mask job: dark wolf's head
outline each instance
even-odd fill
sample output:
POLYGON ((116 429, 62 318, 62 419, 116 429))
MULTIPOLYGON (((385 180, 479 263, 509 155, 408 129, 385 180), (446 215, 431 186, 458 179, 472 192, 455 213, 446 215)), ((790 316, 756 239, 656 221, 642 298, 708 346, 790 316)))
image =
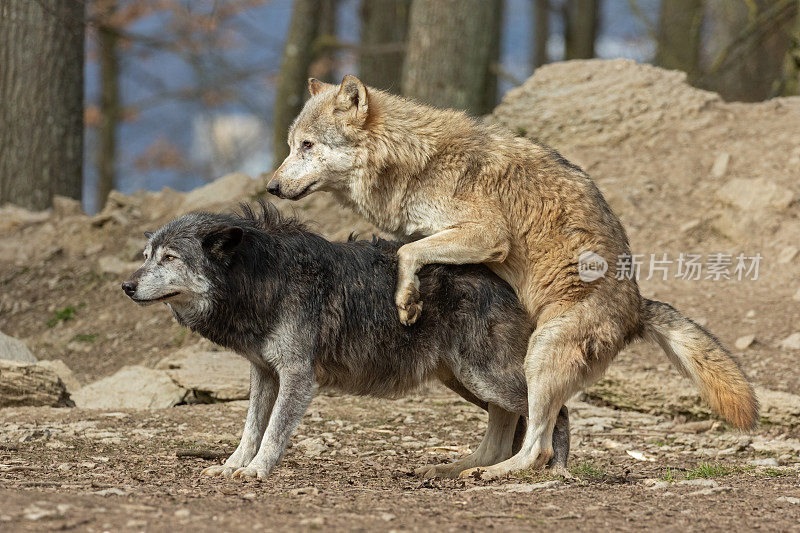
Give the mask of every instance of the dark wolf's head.
POLYGON ((268 192, 283 198, 296 200, 318 190, 334 190, 347 182, 353 171, 363 164, 364 156, 361 141, 366 137, 369 114, 369 94, 366 86, 354 76, 347 75, 340 85, 327 84, 314 79, 309 80, 309 90, 312 95, 290 128, 288 135, 290 153, 274 174, 267 188, 268 192))
POLYGON ((243 239, 244 230, 240 225, 230 224, 226 218, 204 213, 187 215, 171 222, 153 233, 146 233, 148 241, 143 253, 145 261, 141 267, 122 284, 122 288, 129 297, 140 305, 148 305, 159 302, 164 302, 175 308, 189 307, 200 308, 207 304, 211 287, 211 280, 216 270, 225 266, 243 239))

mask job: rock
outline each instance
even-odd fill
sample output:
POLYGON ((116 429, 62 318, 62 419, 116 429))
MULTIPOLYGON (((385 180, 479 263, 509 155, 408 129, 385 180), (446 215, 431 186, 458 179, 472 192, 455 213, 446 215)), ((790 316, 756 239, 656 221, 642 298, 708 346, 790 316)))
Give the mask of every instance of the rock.
POLYGON ((793 300, 798 301, 800 301, 800 286, 793 296, 793 300))
POLYGON ((792 504, 800 504, 800 498, 788 496, 780 496, 782 497, 778 497, 776 501, 780 502, 784 502, 792 504))
POLYGON ((697 486, 711 488, 715 488, 719 486, 719 483, 711 479, 700 478, 700 479, 683 480, 675 483, 677 485, 693 486, 697 486))
POLYGON ((77 379, 69 367, 61 360, 57 359, 58 360, 43 360, 38 362, 38 366, 51 370, 60 378, 68 393, 72 394, 81 388, 81 384, 77 379))
POLYGON ((796 350, 800 350, 800 332, 795 332, 783 340, 780 345, 783 349, 796 350))
POLYGON ((114 256, 103 256, 98 261, 98 268, 102 274, 110 274, 118 276, 126 276, 131 274, 137 270, 141 265, 141 261, 133 262, 125 262, 114 256))
POLYGON ((778 259, 778 264, 787 264, 793 261, 798 253, 798 248, 794 246, 788 246, 783 248, 779 254, 778 259))
POLYGON ((0 360, 0 407, 31 406, 71 406, 72 402, 64 384, 55 372, 36 363, 0 360))
MULTIPOLYGON (((604 375, 602 380, 587 389, 585 393, 587 397, 617 408, 633 411, 674 416, 683 415, 707 420, 711 415, 711 410, 706 403, 701 400, 699 394, 690 381, 676 376, 663 379, 655 379, 652 372, 625 370, 612 366, 604 375)), ((755 388, 761 407, 761 420, 772 424, 791 427, 800 426, 800 395, 756 387, 755 388)))
POLYGON ((682 424, 678 424, 674 426, 673 431, 677 432, 686 433, 701 433, 706 432, 712 429, 716 423, 712 420, 702 420, 682 424))
POLYGON ((36 363, 37 359, 30 351, 25 343, 22 341, 13 337, 6 335, 0 332, 0 360, 7 360, 32 363, 36 363))
POLYGON ((61 218, 69 216, 81 215, 83 212, 80 201, 72 198, 56 195, 52 199, 54 213, 57 217, 61 218))
POLYGON ((52 215, 51 211, 31 211, 11 204, 7 204, 0 209, 0 233, 11 232, 30 225, 42 223, 48 220, 52 215))
POLYGON ((780 465, 777 459, 773 457, 764 458, 756 459, 748 461, 748 464, 756 466, 771 467, 776 467, 780 465))
POLYGON ((736 339, 734 343, 735 348, 739 350, 744 350, 751 346, 755 339, 755 334, 747 334, 749 335, 742 336, 736 339))
POLYGON ((141 366, 125 366, 113 375, 90 384, 80 389, 72 396, 77 407, 93 409, 154 409, 171 407, 181 402, 186 394, 186 390, 178 386, 164 371, 151 369, 141 366))
POLYGON ((297 446, 304 449, 306 457, 317 457, 328 450, 328 448, 321 437, 309 437, 297 443, 297 446))
POLYGON ((193 400, 199 403, 211 403, 219 401, 246 400, 249 396, 249 381, 250 363, 245 359, 234 352, 226 351, 198 351, 196 347, 188 347, 177 351, 156 364, 156 368, 165 371, 173 381, 181 387, 193 393, 193 400))
POLYGON ((290 490, 290 494, 295 495, 317 495, 321 493, 320 489, 312 486, 306 487, 301 487, 290 490))
POLYGON ((262 188, 261 180, 253 179, 243 173, 232 173, 203 186, 193 190, 187 194, 176 215, 181 215, 193 211, 211 211, 221 209, 229 209, 237 202, 246 200, 262 188))
POLYGON ((755 310, 750 309, 746 314, 745 317, 751 319, 755 317, 756 315, 756 314, 755 310))
POLYGON ((718 199, 745 211, 762 211, 768 209, 781 211, 787 208, 794 198, 792 191, 764 178, 748 179, 736 178, 730 180, 722 187, 716 193, 718 199), (753 193, 758 190, 758 194, 753 193))
POLYGON ((730 154, 725 152, 721 152, 716 158, 712 166, 711 171, 711 175, 715 178, 720 178, 725 175, 730 159, 730 154))

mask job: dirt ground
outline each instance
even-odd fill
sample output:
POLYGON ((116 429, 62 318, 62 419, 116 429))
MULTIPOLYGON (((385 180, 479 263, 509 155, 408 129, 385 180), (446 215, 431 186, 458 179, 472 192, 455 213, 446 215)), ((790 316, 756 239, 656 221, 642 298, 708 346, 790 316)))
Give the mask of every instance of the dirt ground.
MULTIPOLYGON (((412 469, 428 462, 445 462, 466 451, 465 445, 475 446, 486 423, 483 413, 438 387, 402 400, 388 401, 325 394, 315 399, 280 467, 266 483, 208 479, 198 474, 214 460, 176 457, 176 451, 230 452, 236 446, 247 402, 186 406, 151 412, 101 412, 48 408, 6 409, 0 457, 0 526, 7 530, 75 529, 91 531, 192 529, 197 530, 371 530, 420 531, 495 530, 700 529, 727 530, 793 530, 800 521, 800 471, 795 464, 789 467, 753 466, 749 461, 774 455, 752 451, 753 436, 742 436, 705 424, 705 430, 665 418, 598 407, 578 402, 572 404, 572 479, 554 478, 545 473, 530 473, 491 483, 417 479, 412 469), (317 447, 307 449, 296 443, 319 436, 317 447), (645 454, 637 460, 627 452, 645 454)), ((772 427, 757 432, 761 438, 788 440, 796 445, 798 437, 772 427)))
MULTIPOLYGON (((198 473, 214 460, 176 456, 176 451, 230 452, 235 446, 244 420, 245 402, 180 406, 165 410, 115 413, 36 407, 0 409, 0 530, 159 530, 188 526, 195 529, 450 530, 619 529, 795 530, 800 522, 800 418, 742 435, 707 417, 614 403, 613 398, 583 397, 572 402, 571 480, 533 471, 493 482, 422 481, 411 474, 419 464, 448 461, 478 445, 486 416, 436 385, 416 395, 392 401, 324 394, 315 400, 281 466, 265 484, 201 478, 198 473), (305 449, 299 442, 320 437, 315 449, 305 449)), ((758 280, 685 280, 673 276, 639 280, 643 295, 672 303, 716 334, 732 351, 756 386, 795 395, 800 389, 799 351, 782 343, 800 328, 800 98, 774 100, 760 104, 727 104, 714 95, 688 87, 678 74, 621 61, 552 64, 507 96, 493 117, 517 132, 549 142, 591 174, 627 228, 634 253, 677 256, 681 253, 763 255, 758 280), (733 347, 746 334, 755 338, 745 349, 733 347)), ((0 210, 0 331, 24 340, 39 359, 62 359, 85 385, 128 364, 153 365, 179 347, 195 345, 200 339, 178 326, 164 308, 140 308, 125 299, 119 285, 144 244, 143 234, 174 216, 184 195, 167 191, 116 198, 102 216, 92 218, 66 208, 41 218, 0 210), (119 269, 102 267, 109 259, 123 263, 119 269)), ((619 374, 637 376, 634 385, 672 391, 682 380, 658 350, 637 344, 621 354, 613 369, 619 374)), ((354 230, 369 234, 372 228, 321 194, 281 208, 294 210, 327 237, 341 239, 354 230)))

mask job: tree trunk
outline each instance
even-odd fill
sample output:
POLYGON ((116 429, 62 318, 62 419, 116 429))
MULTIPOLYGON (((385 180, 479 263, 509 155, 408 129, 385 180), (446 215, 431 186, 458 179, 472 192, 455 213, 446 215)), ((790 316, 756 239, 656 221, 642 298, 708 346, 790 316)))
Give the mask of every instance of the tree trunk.
POLYGON ((318 29, 313 52, 311 53, 315 53, 314 64, 319 68, 312 68, 315 77, 325 82, 332 83, 336 82, 335 76, 336 72, 335 49, 334 45, 337 41, 337 12, 338 0, 320 0, 320 16, 318 29))
POLYGON ((359 63, 359 77, 365 84, 393 92, 399 94, 407 34, 411 0, 362 0, 361 9, 361 51, 359 63))
POLYGON ((410 16, 408 43, 401 84, 403 95, 438 107, 462 109, 476 116, 489 111, 486 94, 491 90, 494 76, 493 69, 495 34, 499 26, 495 21, 501 10, 501 3, 497 0, 413 0, 410 16))
POLYGON ((565 60, 595 58, 595 43, 599 19, 599 0, 567 0, 564 6, 565 38, 565 60))
POLYGON ((656 63, 663 68, 681 70, 687 73, 690 82, 694 81, 698 75, 699 67, 699 58, 704 7, 703 0, 673 0, 662 2, 659 23, 659 35, 657 44, 656 63))
POLYGON ((289 28, 285 43, 273 110, 273 167, 279 166, 289 152, 286 140, 289 126, 302 108, 303 96, 307 90, 307 81, 309 68, 314 57, 313 44, 318 32, 320 14, 319 3, 315 0, 295 0, 289 28))
POLYGON ((83 129, 84 2, 57 0, 0 0, 0 113, 0 204, 11 202, 32 209, 44 209, 50 207, 54 194, 80 199, 82 180, 83 129))
MULTIPOLYGON (((106 25, 101 25, 98 29, 98 48, 100 68, 100 124, 98 128, 98 145, 96 159, 98 178, 98 184, 96 192, 96 207, 98 211, 102 210, 106 202, 108 195, 115 185, 115 167, 117 155, 116 133, 121 114, 119 91, 118 33, 116 28, 106 25)), ((113 3, 105 18, 110 18, 115 7, 113 3)))
POLYGON ((715 0, 709 4, 712 13, 711 44, 711 66, 709 72, 703 76, 700 86, 720 93, 726 100, 749 101, 759 101, 780 93, 780 87, 784 74, 786 53, 791 48, 790 28, 794 22, 795 0, 756 0, 752 2, 734 2, 715 0))
POLYGON ((533 51, 531 55, 533 59, 532 64, 532 71, 548 62, 549 15, 549 0, 532 0, 534 18, 533 51))

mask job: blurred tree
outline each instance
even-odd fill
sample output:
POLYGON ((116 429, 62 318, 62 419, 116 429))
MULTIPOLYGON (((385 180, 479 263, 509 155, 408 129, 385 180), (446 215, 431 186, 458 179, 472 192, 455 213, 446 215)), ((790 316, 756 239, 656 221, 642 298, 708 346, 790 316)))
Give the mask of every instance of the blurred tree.
POLYGON ((292 15, 285 43, 273 110, 273 166, 277 167, 289 153, 286 141, 288 128, 302 107, 304 95, 306 91, 309 68, 314 58, 313 44, 318 34, 320 15, 318 0, 294 0, 292 15))
POLYGON ((532 60, 532 71, 548 62, 549 15, 550 6, 549 5, 549 0, 532 0, 534 24, 535 23, 532 42, 533 49, 531 54, 532 60))
POLYGON ((658 36, 656 58, 656 64, 664 68, 686 71, 690 84, 696 79, 699 73, 699 62, 704 10, 703 0, 672 0, 661 2, 661 6, 658 27, 658 36))
POLYGON ((361 80, 368 85, 399 93, 407 34, 411 0, 362 0, 360 15, 361 19, 361 50, 359 62, 359 75, 361 80))
POLYGON ((595 57, 595 43, 599 22, 599 0, 566 0, 563 7, 565 42, 565 60, 578 59, 587 59, 595 57))
POLYGON ((116 0, 97 1, 93 6, 95 11, 92 18, 96 20, 100 74, 100 97, 98 135, 96 158, 98 177, 98 184, 95 193, 97 210, 102 210, 109 194, 115 184, 115 167, 117 159, 117 147, 116 136, 122 110, 120 101, 119 86, 120 69, 118 51, 119 34, 112 20, 117 10, 116 0))
POLYGON ((57 0, 0 0, 0 125, 0 204, 10 202, 34 209, 49 208, 54 194, 80 199, 82 182, 84 58, 84 2, 57 0))
POLYGON ((759 101, 781 93, 787 53, 791 48, 792 32, 795 27, 797 0, 709 0, 711 27, 710 51, 711 65, 698 84, 704 88, 719 92, 726 100, 759 101))
POLYGON ((335 76, 336 72, 336 60, 334 52, 338 42, 337 33, 337 14, 338 0, 320 0, 320 16, 316 39, 313 46, 314 60, 314 65, 310 68, 313 72, 313 76, 325 82, 332 83, 336 82, 335 76))
POLYGON ((414 0, 411 7, 408 42, 401 84, 402 94, 435 106, 462 109, 474 115, 479 115, 488 112, 494 103, 496 69, 495 65, 502 4, 500 0, 414 0))

